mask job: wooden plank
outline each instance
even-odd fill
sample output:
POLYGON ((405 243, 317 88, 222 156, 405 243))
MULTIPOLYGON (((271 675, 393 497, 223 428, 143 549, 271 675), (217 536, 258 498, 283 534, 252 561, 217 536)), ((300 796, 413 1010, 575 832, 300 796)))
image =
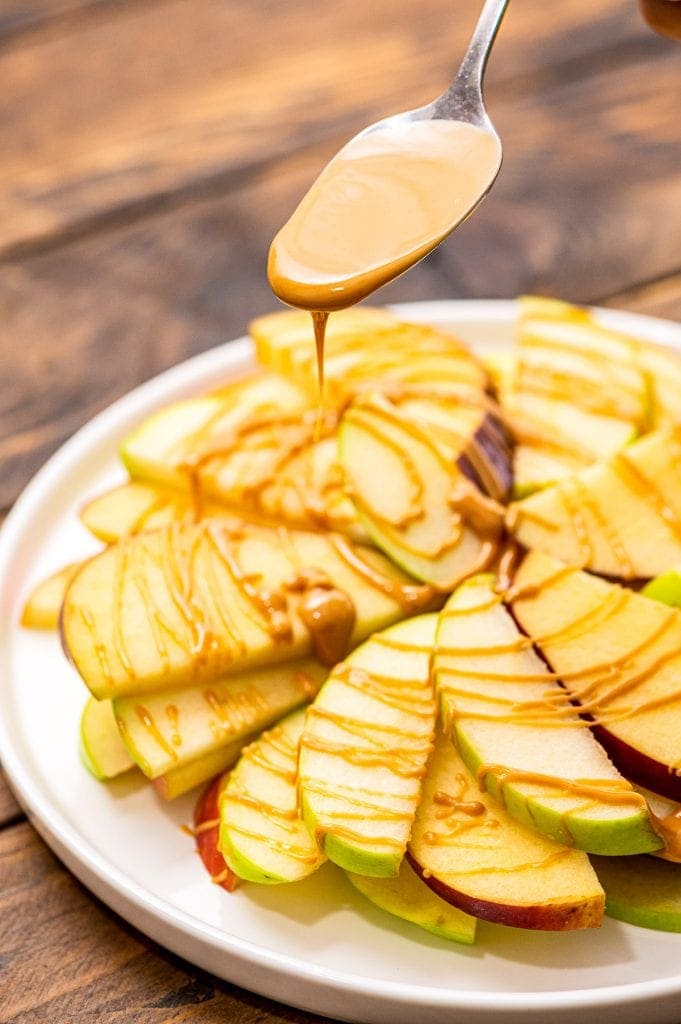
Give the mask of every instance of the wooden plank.
MULTIPOLYGON (((338 140, 253 174, 241 188, 89 237, 7 267, 0 283, 0 302, 8 345, 0 345, 0 508, 8 505, 47 454, 98 408, 169 364, 243 332, 249 318, 274 306, 264 275, 267 247, 273 234, 336 145, 338 140)), ((593 301, 678 269, 681 228, 681 122, 678 117, 678 53, 641 60, 510 103, 495 110, 506 144, 506 164, 497 186, 478 212, 426 263, 379 296, 379 300, 463 296, 507 296, 536 289, 579 301, 593 301)))
POLYGON ((315 1024, 319 1018, 277 1005, 210 977, 165 952, 130 927, 92 897, 58 863, 26 822, 0 831, 0 963, 2 967, 2 997, 0 1001, 1 1024, 42 1024, 46 1021, 67 1021, 71 1024, 165 1024, 199 1021, 203 1024, 273 1024, 284 1021, 296 1024, 315 1024))
POLYGON ((4 0, 0 9, 0 42, 4 42, 9 38, 13 38, 23 32, 53 25, 55 21, 61 23, 87 11, 117 4, 117 0, 4 0))
MULTIPOLYGON (((226 188, 264 162, 325 138, 347 136, 382 115, 426 102, 445 87, 469 37, 476 5, 437 0, 419 8, 417 18, 411 0, 342 1, 321 5, 312 0, 289 0, 283 5, 265 0, 192 0, 171 0, 159 7, 133 4, 112 21, 79 24, 56 37, 20 41, 0 56, 3 167, 0 173, 0 251, 11 254, 177 194, 205 185, 226 188)), ((492 62, 489 96, 502 97, 514 76, 527 86, 529 75, 540 70, 539 88, 567 73, 566 62, 574 61, 572 73, 582 78, 589 55, 617 62, 642 51, 657 59, 672 47, 644 27, 631 0, 564 0, 547 18, 543 0, 527 0, 511 8, 492 62)))

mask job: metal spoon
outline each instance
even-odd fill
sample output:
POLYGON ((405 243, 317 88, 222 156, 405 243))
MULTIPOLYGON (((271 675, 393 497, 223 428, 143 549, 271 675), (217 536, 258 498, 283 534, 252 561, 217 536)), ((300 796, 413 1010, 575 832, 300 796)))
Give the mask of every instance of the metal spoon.
POLYGON ((285 303, 309 310, 326 312, 351 306, 403 272, 434 249, 457 225, 467 218, 493 186, 501 165, 503 147, 483 104, 482 86, 487 60, 509 0, 486 0, 455 81, 440 97, 428 105, 385 118, 360 132, 332 159, 272 243, 267 271, 272 289, 285 303))

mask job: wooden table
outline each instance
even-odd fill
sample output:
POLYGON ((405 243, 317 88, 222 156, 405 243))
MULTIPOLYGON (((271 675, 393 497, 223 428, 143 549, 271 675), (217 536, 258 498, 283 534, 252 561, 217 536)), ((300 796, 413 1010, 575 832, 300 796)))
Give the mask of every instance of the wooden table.
MULTIPOLYGON (((0 153, 0 509, 7 511, 30 476, 57 446, 96 411, 171 363, 242 333, 249 318, 275 306, 264 277, 265 255, 273 233, 323 164, 345 138, 376 118, 427 101, 445 86, 470 31, 477 5, 461 0, 336 0, 329 4, 301 0, 5 0, 0 5, 0 153)), ((505 144, 505 165, 495 190, 478 213, 426 262, 384 292, 384 300, 456 297, 506 297, 531 290, 681 319, 681 46, 655 36, 641 24, 633 0, 513 0, 493 57, 487 93, 489 108, 505 144)), ((157 948, 91 897, 47 851, 0 779, 0 1022, 147 1024, 187 1021, 257 1023, 314 1020, 211 978, 157 948)))

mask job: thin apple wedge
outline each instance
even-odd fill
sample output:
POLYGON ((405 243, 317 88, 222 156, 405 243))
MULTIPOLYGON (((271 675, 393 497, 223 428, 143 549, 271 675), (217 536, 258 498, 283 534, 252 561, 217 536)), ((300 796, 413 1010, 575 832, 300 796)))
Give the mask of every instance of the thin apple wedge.
POLYGON ((83 763, 90 773, 100 781, 106 781, 133 769, 136 765, 121 739, 110 700, 98 701, 90 697, 83 710, 80 727, 80 750, 83 763))
POLYGON ((593 858, 593 866, 605 891, 606 899, 606 914, 610 917, 641 927, 670 932, 681 932, 681 866, 645 856, 628 858, 593 858))
MULTIPOLYGON (((497 512, 459 468, 451 443, 443 442, 431 423, 413 418, 379 393, 356 399, 344 414, 339 434, 339 453, 350 495, 356 506, 361 520, 375 544, 413 576, 447 592, 468 575, 486 568, 494 558, 500 533, 500 519, 497 512)), ((464 456, 466 445, 460 441, 459 455, 464 456)))
POLYGON ((412 582, 375 551, 355 545, 338 535, 269 528, 227 519, 210 519, 195 525, 177 525, 131 537, 111 547, 85 564, 72 580, 64 600, 61 621, 63 647, 96 698, 132 695, 208 682, 253 667, 313 655, 331 665, 362 638, 433 601, 433 592, 412 582))
POLYGON ((535 652, 495 590, 496 578, 487 574, 470 579, 459 587, 440 614, 433 663, 437 694, 445 727, 470 771, 512 817, 564 844, 594 853, 620 855, 651 852, 663 844, 651 826, 645 799, 620 775, 573 706, 568 693, 535 652))
POLYGON ((355 873, 384 877, 397 876, 410 832, 433 735, 436 709, 428 670, 437 617, 430 615, 410 619, 371 638, 334 669, 313 704, 308 708, 305 729, 300 742, 299 789, 303 817, 330 860, 355 873))
POLYGON ((148 778, 155 778, 181 766, 239 741, 243 745, 247 737, 268 727, 284 715, 313 698, 326 675, 326 670, 316 662, 307 659, 251 670, 204 685, 144 695, 116 698, 113 702, 113 712, 127 751, 148 778))
POLYGON ((24 628, 43 629, 58 629, 60 612, 65 594, 70 582, 80 567, 81 563, 72 563, 59 570, 37 584, 30 594, 24 606, 21 619, 21 624, 24 628))
POLYGON ((631 781, 675 800, 681 800, 681 753, 679 743, 681 732, 681 611, 564 564, 537 550, 530 552, 519 567, 506 599, 519 626, 532 640, 582 710, 590 716, 592 730, 619 770, 631 781))
POLYGON ((112 544, 125 537, 149 530, 165 527, 173 523, 189 523, 206 516, 220 514, 221 508, 213 503, 201 502, 199 507, 189 493, 158 485, 135 480, 120 485, 89 500, 80 511, 81 522, 93 535, 107 544, 112 544))
POLYGON ((305 825, 298 811, 297 790, 298 748, 304 725, 305 712, 297 711, 266 732, 244 750, 239 761, 222 785, 219 798, 220 816, 219 848, 227 863, 239 878, 263 884, 274 884, 298 881, 314 872, 326 859, 305 825))
POLYGON ((432 934, 448 940, 470 945, 475 943, 476 919, 443 900, 424 883, 405 858, 401 864, 399 874, 394 878, 377 878, 345 872, 352 885, 374 905, 396 917, 414 924, 432 934))
POLYGON ((204 784, 216 776, 222 774, 233 767, 239 759, 243 747, 255 737, 249 736, 234 741, 175 767, 151 780, 152 787, 165 801, 171 801, 204 784))
POLYGON ((676 567, 664 571, 652 579, 641 589, 640 594, 670 606, 677 607, 681 606, 681 567, 676 567))
POLYGON ((607 459, 564 479, 557 484, 512 505, 508 514, 508 524, 516 539, 527 548, 537 548, 565 562, 581 566, 599 574, 626 579, 654 577, 681 560, 681 478, 678 473, 678 462, 681 457, 681 429, 671 429, 650 434, 607 459))
POLYGON ((239 430, 262 419, 280 418, 301 413, 310 407, 309 401, 302 391, 285 378, 275 374, 263 373, 248 375, 222 391, 169 405, 147 419, 123 442, 120 452, 121 458, 132 477, 179 489, 187 489, 191 473, 190 458, 207 447, 220 443, 228 444, 239 430))
POLYGON ((482 919, 515 927, 558 931, 597 927, 602 921, 604 900, 603 891, 585 853, 561 845, 518 823, 487 793, 481 792, 449 738, 439 733, 429 762, 421 801, 414 823, 408 851, 410 863, 430 888, 441 897, 467 913, 482 919))
MULTIPOLYGON (((443 331, 424 324, 401 322, 386 310, 360 308, 335 312, 329 321, 325 345, 324 379, 326 399, 332 407, 342 407, 349 398, 362 391, 388 389, 398 384, 420 385, 428 390, 435 380, 441 389, 450 388, 457 392, 463 387, 484 391, 488 382, 483 366, 458 339, 443 331)), ((318 391, 316 352, 309 314, 293 311, 273 314, 256 319, 250 327, 259 360, 265 365, 286 375, 316 399, 318 391)))
POLYGON ((239 880, 229 867, 218 849, 219 823, 219 806, 218 801, 222 778, 218 777, 212 781, 201 795, 196 805, 194 817, 194 831, 196 847, 202 862, 214 883, 229 892, 233 892, 239 885, 239 880))

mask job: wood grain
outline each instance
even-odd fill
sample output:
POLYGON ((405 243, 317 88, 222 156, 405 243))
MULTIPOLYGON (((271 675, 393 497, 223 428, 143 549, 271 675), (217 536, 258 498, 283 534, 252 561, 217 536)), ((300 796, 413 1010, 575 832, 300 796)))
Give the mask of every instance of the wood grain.
MULTIPOLYGON (((345 0, 319 6, 314 0, 289 0, 283 5, 267 0, 170 0, 160 5, 126 4, 116 20, 75 23, 73 29, 53 37, 20 41, 0 56, 3 167, 0 173, 0 252, 11 255, 149 208, 206 187, 227 190, 265 162, 328 138, 344 138, 380 116, 430 100, 447 85, 470 33, 476 7, 459 0, 432 0, 415 14, 411 0, 376 0, 371 5, 345 0)), ((588 62, 626 60, 642 51, 655 60, 672 47, 644 27, 631 0, 565 0, 546 18, 544 0, 517 0, 509 13, 491 65, 489 99, 506 95, 510 79, 527 88, 528 77, 539 72, 535 90, 570 74, 581 78, 588 62)))
MULTIPOLYGON (((293 158, 271 163, 223 196, 212 196, 88 237, 6 267, 0 286, 0 310, 10 344, 0 347, 0 507, 7 506, 46 456, 95 411, 142 380, 184 357, 242 333, 250 317, 275 306, 263 273, 269 239, 340 140, 335 139, 293 158)), ((450 296, 511 296, 524 291, 550 292, 574 300, 595 301, 678 269, 681 231, 681 121, 678 117, 678 52, 639 59, 530 95, 497 102, 493 112, 506 141, 506 162, 497 186, 478 212, 432 258, 379 296, 379 301, 450 296)))
POLYGON ((0 765, 0 830, 9 823, 18 819, 22 813, 4 777, 0 765))
POLYGON ((173 1024, 198 1020, 205 1024, 274 1024, 280 1022, 315 1024, 319 1018, 274 1004, 210 977, 158 948, 88 894, 61 866, 26 822, 0 831, 0 967, 2 974, 0 1017, 1 1024, 34 1024, 95 1021, 105 1024, 173 1024))

